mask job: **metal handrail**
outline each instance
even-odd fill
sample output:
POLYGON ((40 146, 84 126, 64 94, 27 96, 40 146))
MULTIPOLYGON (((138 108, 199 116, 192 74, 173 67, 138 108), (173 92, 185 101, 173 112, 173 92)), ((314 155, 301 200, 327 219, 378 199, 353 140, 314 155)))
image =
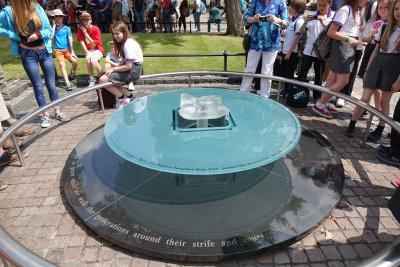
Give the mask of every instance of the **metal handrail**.
MULTIPOLYGON (((361 101, 339 92, 333 91, 323 87, 299 81, 276 76, 236 72, 210 71, 184 71, 182 72, 175 72, 161 73, 142 75, 140 79, 147 79, 156 77, 175 76, 188 76, 189 84, 190 88, 192 84, 192 75, 204 75, 227 76, 242 76, 265 79, 269 79, 279 81, 279 91, 282 82, 290 83, 323 92, 328 93, 368 110, 371 114, 369 124, 373 115, 378 116, 391 126, 393 130, 400 132, 400 124, 381 112, 369 105, 361 101)), ((53 264, 46 261, 33 253, 24 247, 19 243, 0 226, 0 255, 10 262, 19 266, 54 266, 53 264)), ((75 91, 43 106, 27 114, 12 125, 6 130, 0 138, 0 144, 3 144, 8 137, 13 136, 18 129, 31 119, 50 108, 67 100, 94 90, 98 90, 103 87, 111 85, 111 81, 75 91)), ((16 145, 16 151, 20 154, 20 148, 16 145)), ((20 163, 23 165, 23 160, 20 156, 20 163)), ((102 109, 104 113, 104 106, 101 105, 102 109)), ((279 92, 278 93, 278 101, 279 99, 279 92)))
POLYGON ((369 259, 366 260, 362 262, 357 265, 359 267, 388 267, 399 266, 400 264, 400 239, 392 243, 384 249, 369 259))

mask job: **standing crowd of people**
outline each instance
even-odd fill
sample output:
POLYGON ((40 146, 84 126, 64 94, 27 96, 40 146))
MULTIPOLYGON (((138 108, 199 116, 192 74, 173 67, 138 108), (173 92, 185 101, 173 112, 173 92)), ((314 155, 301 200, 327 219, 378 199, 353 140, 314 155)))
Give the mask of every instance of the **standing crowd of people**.
MULTIPOLYGON (((111 25, 117 21, 122 21, 127 25, 130 33, 135 32, 139 32, 143 33, 150 32, 186 32, 187 27, 186 22, 186 18, 193 16, 195 31, 201 31, 200 24, 200 15, 206 13, 207 4, 206 0, 194 0, 193 6, 190 10, 188 0, 37 0, 37 2, 45 11, 50 16, 54 16, 53 10, 60 10, 65 15, 63 18, 63 24, 70 27, 72 32, 77 32, 80 21, 80 17, 83 13, 87 13, 91 15, 93 25, 97 26, 103 34, 109 32, 111 25)), ((224 12, 224 0, 212 0, 209 5, 209 13, 210 21, 219 24, 217 20, 221 19, 218 15, 224 12), (211 12, 211 8, 217 8, 218 16, 216 10, 211 12)), ((10 0, 5 0, 5 7, 10 0)))
MULTIPOLYGON (((339 1, 325 0, 318 0, 316 12, 303 16, 307 5, 306 0, 291 0, 289 4, 284 0, 252 0, 248 7, 241 1, 243 9, 243 22, 249 26, 250 41, 245 72, 256 73, 257 66, 261 64, 261 74, 271 75, 279 52, 282 66, 280 75, 286 78, 294 78, 297 69, 298 79, 304 81, 312 65, 314 66, 315 75, 314 84, 319 85, 331 90, 351 95, 356 75, 363 79, 363 92, 361 101, 369 104, 372 96, 374 96, 375 107, 385 114, 389 114, 391 96, 400 90, 400 11, 400 0, 345 0, 338 6, 339 1), (329 48, 329 56, 327 59, 319 57, 314 45, 318 37, 324 33, 332 39, 329 48)), ((334 114, 338 112, 337 107, 343 107, 346 102, 342 99, 335 99, 336 108, 329 104, 334 98, 331 94, 314 91, 313 96, 315 103, 312 108, 316 114, 328 119, 334 118, 334 114)), ((379 145, 377 159, 388 164, 400 167, 400 134, 394 131, 391 134, 391 147, 379 145)), ((365 110, 357 105, 345 133, 349 137, 353 137, 356 123, 365 110)), ((374 116, 373 122, 378 124, 375 130, 369 133, 368 141, 377 141, 381 138, 385 125, 384 121, 374 116)), ((257 93, 262 96, 269 97, 271 82, 263 79, 257 93)), ((252 81, 252 77, 244 77, 240 89, 249 93, 252 81)), ((400 102, 398 101, 393 118, 400 123, 400 102)), ((400 183, 399 179, 392 182, 397 187, 400 183)), ((285 95, 287 87, 281 93, 285 95)))

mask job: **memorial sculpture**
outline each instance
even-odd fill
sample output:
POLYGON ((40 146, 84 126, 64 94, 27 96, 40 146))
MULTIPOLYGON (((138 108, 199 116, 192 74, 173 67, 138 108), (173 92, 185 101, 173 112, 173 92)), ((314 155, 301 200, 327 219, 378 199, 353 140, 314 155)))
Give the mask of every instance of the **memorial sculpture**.
POLYGON ((168 91, 136 99, 111 115, 104 126, 92 132, 79 143, 68 158, 64 170, 62 180, 66 198, 78 216, 89 227, 104 238, 120 246, 155 257, 187 261, 217 261, 227 257, 240 256, 298 240, 328 215, 339 199, 343 188, 344 174, 341 162, 326 139, 316 132, 302 127, 294 113, 284 106, 272 100, 255 95, 220 88, 194 88, 168 91))

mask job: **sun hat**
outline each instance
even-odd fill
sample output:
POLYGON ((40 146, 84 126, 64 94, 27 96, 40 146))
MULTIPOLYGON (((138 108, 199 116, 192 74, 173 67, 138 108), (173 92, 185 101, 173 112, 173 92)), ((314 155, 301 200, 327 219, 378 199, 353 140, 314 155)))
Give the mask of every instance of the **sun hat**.
POLYGON ((67 16, 59 9, 54 9, 51 16, 67 16))
POLYGON ((83 12, 80 17, 80 19, 87 19, 92 20, 91 15, 89 13, 85 12, 83 12))

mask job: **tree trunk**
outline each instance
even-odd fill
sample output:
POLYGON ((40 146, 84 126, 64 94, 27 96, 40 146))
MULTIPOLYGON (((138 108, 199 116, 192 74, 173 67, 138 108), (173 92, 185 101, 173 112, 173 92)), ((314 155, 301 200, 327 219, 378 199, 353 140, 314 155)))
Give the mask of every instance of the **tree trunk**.
POLYGON ((227 29, 226 34, 231 35, 238 36, 242 35, 243 29, 242 17, 240 5, 240 1, 238 0, 225 0, 225 5, 227 24, 227 29))

